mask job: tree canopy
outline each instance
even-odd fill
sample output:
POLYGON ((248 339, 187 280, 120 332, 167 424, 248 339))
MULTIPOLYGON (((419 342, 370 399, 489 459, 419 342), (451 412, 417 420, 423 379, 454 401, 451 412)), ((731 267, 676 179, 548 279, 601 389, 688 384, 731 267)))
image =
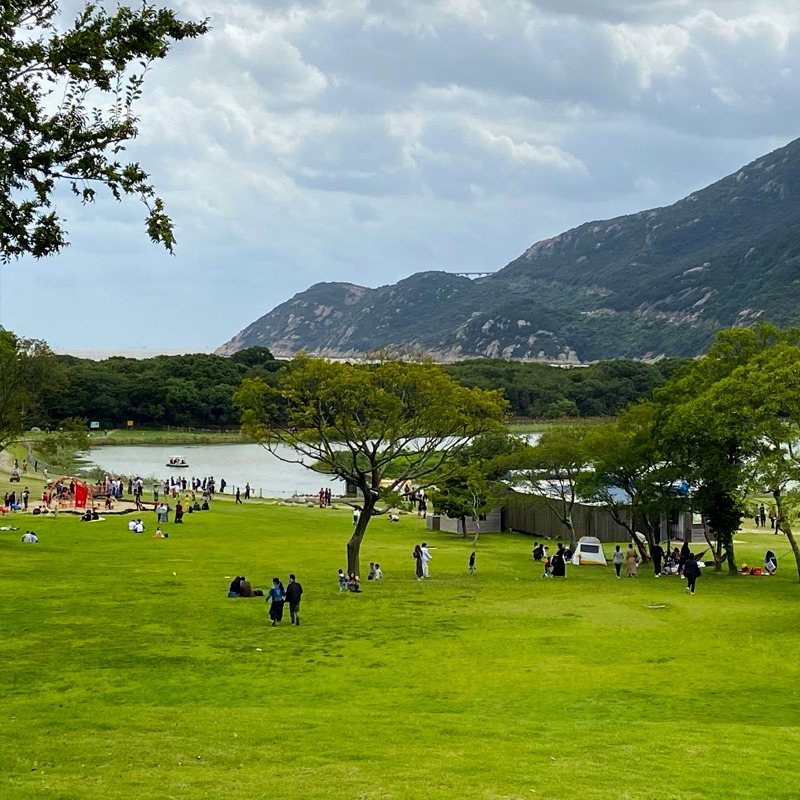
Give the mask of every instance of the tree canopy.
POLYGON ((423 486, 435 476, 441 478, 451 456, 468 445, 474 436, 502 430, 507 405, 500 392, 460 387, 439 366, 389 361, 375 365, 361 366, 299 356, 288 371, 280 373, 276 387, 270 387, 260 378, 245 379, 234 400, 242 407, 242 427, 279 458, 313 468, 318 464, 331 473, 358 486, 363 510, 347 547, 348 571, 358 573, 361 540, 381 498, 393 496, 397 488, 410 481, 423 486), (390 466, 402 463, 402 472, 386 479, 390 466))
POLYGON ((118 158, 126 144, 138 136, 136 105, 141 96, 145 76, 155 62, 167 56, 172 43, 204 34, 208 29, 207 21, 184 22, 172 11, 143 2, 136 10, 121 4, 112 15, 96 3, 87 3, 69 28, 60 26, 58 3, 53 0, 9 0, 0 6, 0 165, 0 259, 7 260, 27 254, 39 257, 55 254, 68 244, 64 222, 53 208, 56 189, 65 184, 82 203, 94 202, 98 187, 105 187, 117 201, 128 194, 138 197, 147 208, 146 229, 152 241, 162 243, 171 253, 174 243, 173 225, 146 172, 138 163, 122 163, 118 158))

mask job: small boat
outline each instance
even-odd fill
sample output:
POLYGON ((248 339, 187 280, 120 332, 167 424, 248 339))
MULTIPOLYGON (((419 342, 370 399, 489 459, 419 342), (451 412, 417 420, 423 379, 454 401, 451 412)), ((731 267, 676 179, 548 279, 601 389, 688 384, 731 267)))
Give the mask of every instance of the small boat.
POLYGON ((189 466, 188 462, 186 460, 183 456, 173 456, 167 462, 166 466, 176 468, 185 468, 189 466))

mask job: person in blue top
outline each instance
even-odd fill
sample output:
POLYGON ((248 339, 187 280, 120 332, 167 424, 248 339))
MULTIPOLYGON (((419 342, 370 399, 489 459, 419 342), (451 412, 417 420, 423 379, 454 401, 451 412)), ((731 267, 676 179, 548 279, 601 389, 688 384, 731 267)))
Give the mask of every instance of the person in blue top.
POLYGON ((273 580, 273 584, 267 595, 267 602, 272 601, 269 610, 269 615, 272 622, 272 626, 276 626, 282 621, 283 611, 285 600, 285 590, 283 584, 276 576, 273 580))

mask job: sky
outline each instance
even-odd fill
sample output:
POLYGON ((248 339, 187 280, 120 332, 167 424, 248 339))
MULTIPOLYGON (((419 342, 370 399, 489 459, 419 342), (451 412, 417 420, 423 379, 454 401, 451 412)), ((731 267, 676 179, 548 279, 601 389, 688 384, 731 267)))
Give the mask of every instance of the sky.
MULTIPOLYGON (((99 192, 97 202, 85 207, 63 192, 56 209, 67 221, 71 246, 53 258, 0 263, 0 324, 23 336, 46 339, 56 351, 150 349, 187 352, 213 350, 272 308, 319 281, 345 281, 375 288, 424 270, 497 271, 535 242, 591 220, 667 205, 800 136, 800 20, 790 0, 208 0, 177 0, 170 4, 185 18, 209 18, 213 30, 199 40, 180 43, 147 77, 140 110, 140 135, 126 153, 148 171, 176 226, 177 246, 173 257, 149 241, 144 229, 145 210, 134 197, 119 203, 99 192)), ((61 6, 69 19, 82 2, 67 0, 61 6)))

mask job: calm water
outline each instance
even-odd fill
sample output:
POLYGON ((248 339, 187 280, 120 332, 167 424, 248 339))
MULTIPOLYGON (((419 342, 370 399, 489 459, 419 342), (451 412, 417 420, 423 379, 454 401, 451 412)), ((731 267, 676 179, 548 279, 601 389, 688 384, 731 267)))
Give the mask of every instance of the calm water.
MULTIPOLYGON (((256 495, 267 497, 289 497, 295 494, 304 495, 316 494, 322 486, 330 487, 334 495, 340 494, 343 488, 341 481, 311 471, 299 464, 285 463, 257 444, 227 444, 194 446, 113 446, 96 448, 89 453, 87 467, 96 466, 111 475, 138 476, 145 478, 157 477, 162 480, 170 476, 201 477, 213 476, 218 484, 224 478, 228 486, 226 492, 233 491, 236 486, 243 488, 248 481, 256 495), (184 469, 166 468, 167 459, 175 455, 183 455, 190 466, 184 469)), ((529 434, 524 437, 533 443, 541 434, 529 434)), ((291 448, 283 447, 279 452, 294 456, 291 448)))
MULTIPOLYGON (((287 497, 297 494, 316 494, 322 486, 330 487, 335 496, 343 487, 342 482, 313 472, 298 464, 286 464, 257 444, 229 444, 224 445, 168 447, 154 446, 113 446, 97 448, 89 453, 87 466, 96 466, 108 473, 129 476, 156 477, 162 480, 170 476, 191 477, 214 477, 218 488, 220 480, 224 478, 228 486, 226 494, 236 486, 243 488, 248 481, 257 496, 260 490, 264 497, 287 497), (173 455, 183 455, 190 466, 184 469, 166 468, 166 463, 173 455)), ((293 456, 291 449, 286 448, 282 452, 293 456)))

